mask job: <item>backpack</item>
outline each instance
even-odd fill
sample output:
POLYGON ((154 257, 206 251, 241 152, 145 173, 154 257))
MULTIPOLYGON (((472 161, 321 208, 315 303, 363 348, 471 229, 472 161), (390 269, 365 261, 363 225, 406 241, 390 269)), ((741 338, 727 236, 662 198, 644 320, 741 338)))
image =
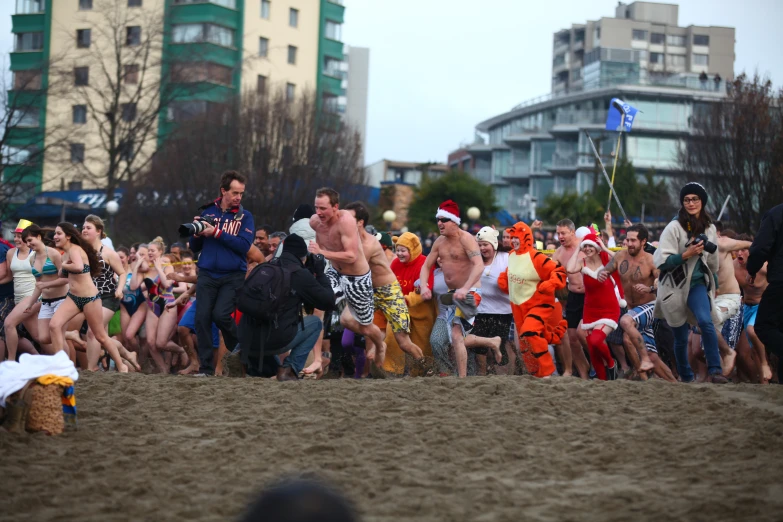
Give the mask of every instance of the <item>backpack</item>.
POLYGON ((260 264, 254 268, 246 279, 244 285, 237 293, 237 307, 240 312, 260 321, 270 321, 277 327, 277 319, 282 299, 290 294, 291 290, 290 282, 291 270, 284 268, 278 259, 273 259, 272 261, 260 264))

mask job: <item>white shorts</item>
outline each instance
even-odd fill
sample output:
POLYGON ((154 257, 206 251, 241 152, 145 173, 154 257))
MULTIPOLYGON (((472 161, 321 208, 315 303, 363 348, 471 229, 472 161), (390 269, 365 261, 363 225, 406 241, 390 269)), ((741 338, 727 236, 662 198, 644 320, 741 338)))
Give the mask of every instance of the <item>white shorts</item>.
POLYGON ((67 296, 64 296, 55 300, 41 300, 41 306, 38 317, 39 320, 44 320, 51 319, 59 307, 65 300, 67 296))
POLYGON ((716 296, 714 300, 714 312, 713 317, 716 328, 719 332, 721 330, 725 322, 737 314, 742 304, 740 294, 725 294, 716 296))

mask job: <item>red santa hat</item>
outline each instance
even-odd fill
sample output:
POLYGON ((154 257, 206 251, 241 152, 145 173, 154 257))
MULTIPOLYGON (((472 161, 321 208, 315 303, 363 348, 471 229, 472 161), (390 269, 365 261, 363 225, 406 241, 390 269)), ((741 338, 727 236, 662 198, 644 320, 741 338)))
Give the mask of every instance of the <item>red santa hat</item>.
POLYGON ((458 205, 452 200, 447 200, 440 205, 436 214, 436 218, 445 218, 450 220, 454 222, 458 225, 462 224, 461 223, 460 214, 458 205))
MULTIPOLYGON (((580 244, 580 248, 587 246, 592 246, 598 250, 601 261, 605 267, 610 261, 610 255, 601 248, 597 235, 592 233, 585 236, 580 244)), ((619 273, 615 270, 611 275, 612 282, 613 281, 618 302, 621 308, 626 308, 627 304, 626 300, 624 298, 624 292, 619 273)))

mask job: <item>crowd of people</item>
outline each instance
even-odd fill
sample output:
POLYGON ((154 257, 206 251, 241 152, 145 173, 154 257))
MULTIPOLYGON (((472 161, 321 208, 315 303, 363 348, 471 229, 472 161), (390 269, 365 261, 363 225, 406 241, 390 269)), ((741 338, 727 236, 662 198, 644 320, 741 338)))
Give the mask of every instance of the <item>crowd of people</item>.
POLYGON ((372 227, 369 210, 360 202, 341 204, 338 192, 325 187, 296 209, 287 232, 255 225, 253 215, 241 205, 246 179, 232 170, 220 178, 220 198, 202 207, 180 242, 167 246, 161 238, 113 249, 101 218, 90 214, 80 228, 65 222, 50 230, 22 220, 16 228, 13 243, 0 242, 0 360, 15 360, 22 353, 51 355, 64 350, 81 370, 265 377, 282 381, 337 376, 361 379, 394 376, 526 374, 541 378, 572 376, 584 379, 660 379, 672 382, 779 382, 783 371, 783 318, 774 301, 783 291, 783 204, 769 211, 756 238, 724 228, 707 213, 708 193, 698 182, 682 187, 678 214, 653 241, 645 225, 628 223, 616 241, 608 212, 604 231, 563 218, 548 234, 540 221, 499 230, 489 225, 468 231, 461 221, 458 204, 449 200, 433 211, 439 234, 424 240, 409 231, 393 237, 372 227))

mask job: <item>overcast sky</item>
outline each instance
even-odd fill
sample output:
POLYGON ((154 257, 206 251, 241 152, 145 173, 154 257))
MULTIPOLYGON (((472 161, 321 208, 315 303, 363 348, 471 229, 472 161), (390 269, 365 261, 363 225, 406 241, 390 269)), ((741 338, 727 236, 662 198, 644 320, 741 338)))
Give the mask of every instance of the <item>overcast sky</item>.
MULTIPOLYGON (((371 163, 384 158, 405 161, 445 161, 448 153, 462 142, 472 141, 474 127, 478 122, 507 110, 520 102, 549 92, 552 54, 552 33, 571 24, 613 15, 617 0, 482 0, 344 0, 347 12, 342 37, 347 44, 370 48, 370 81, 366 162, 371 163)), ((680 0, 679 25, 711 25, 736 27, 736 50, 735 73, 757 70, 770 76, 777 86, 783 84, 782 30, 783 0, 680 0)), ((0 50, 12 50, 11 19, 16 0, 0 0, 0 50)))

